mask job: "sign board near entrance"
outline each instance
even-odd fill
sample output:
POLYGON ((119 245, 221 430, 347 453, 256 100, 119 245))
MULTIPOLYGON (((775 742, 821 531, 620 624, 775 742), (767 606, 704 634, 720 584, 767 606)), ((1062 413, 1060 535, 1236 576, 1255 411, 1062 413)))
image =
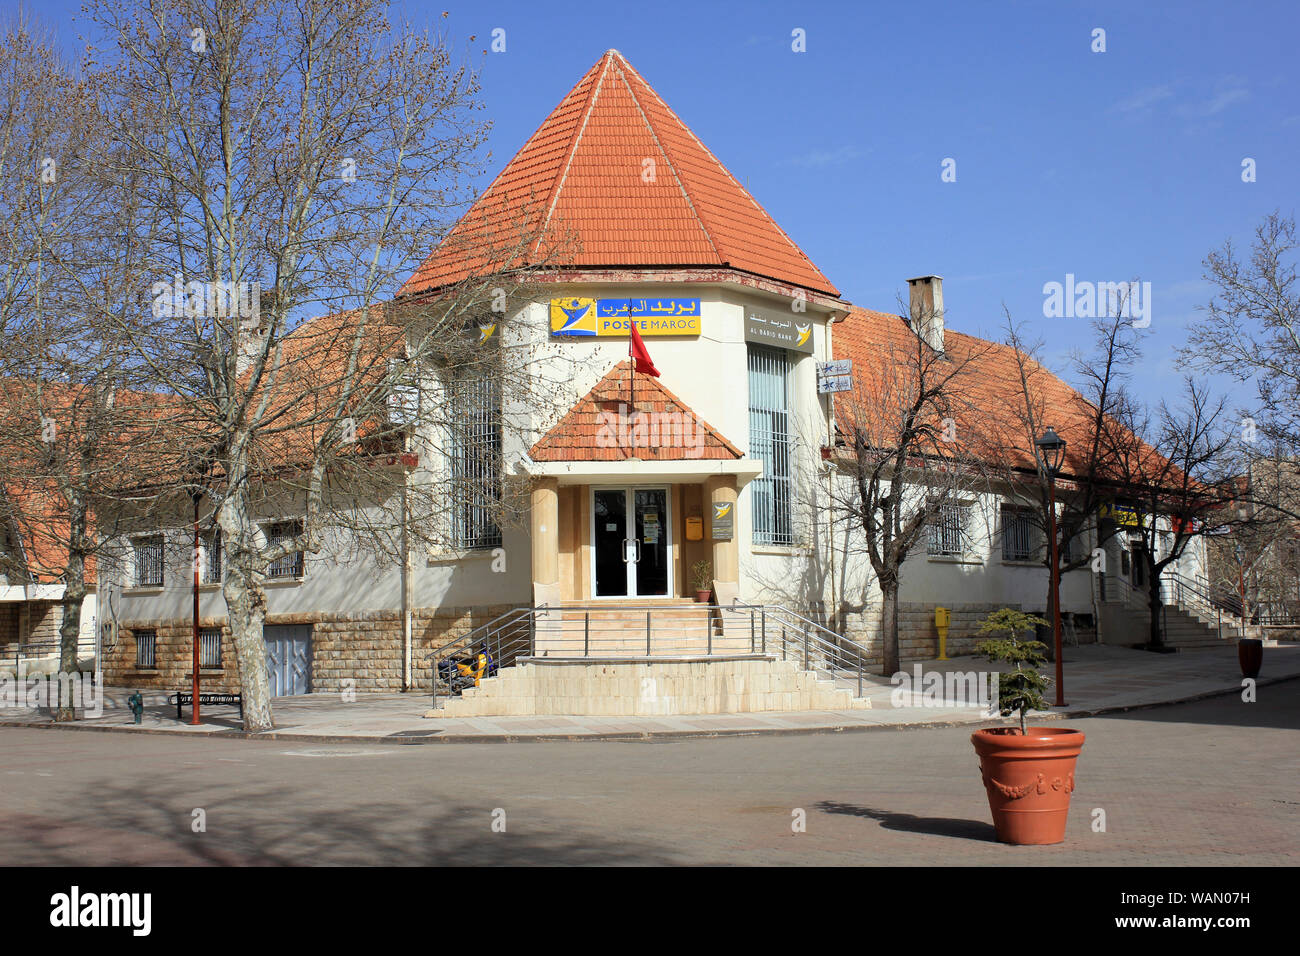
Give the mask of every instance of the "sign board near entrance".
POLYGON ((804 316, 787 316, 776 313, 751 309, 746 312, 744 335, 746 341, 767 345, 808 354, 813 352, 812 322, 804 316))
POLYGON ((817 371, 818 392, 821 394, 850 391, 852 387, 852 360, 838 360, 830 362, 818 364, 817 371))
POLYGON ((726 502, 721 503, 713 503, 710 535, 713 540, 732 540, 734 533, 734 503, 726 502))
POLYGON ((1141 526, 1136 509, 1125 505, 1102 503, 1098 509, 1099 518, 1113 520, 1117 525, 1136 528, 1141 526))

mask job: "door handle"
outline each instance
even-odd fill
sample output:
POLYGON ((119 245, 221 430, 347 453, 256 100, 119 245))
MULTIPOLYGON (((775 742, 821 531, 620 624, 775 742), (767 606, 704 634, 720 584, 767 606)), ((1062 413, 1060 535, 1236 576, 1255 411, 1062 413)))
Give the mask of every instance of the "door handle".
POLYGON ((636 554, 635 560, 639 563, 641 559, 642 545, 639 537, 634 539, 636 554))
POLYGON ((631 560, 630 553, 631 549, 629 547, 633 540, 625 538, 623 541, 623 561, 626 565, 631 560))

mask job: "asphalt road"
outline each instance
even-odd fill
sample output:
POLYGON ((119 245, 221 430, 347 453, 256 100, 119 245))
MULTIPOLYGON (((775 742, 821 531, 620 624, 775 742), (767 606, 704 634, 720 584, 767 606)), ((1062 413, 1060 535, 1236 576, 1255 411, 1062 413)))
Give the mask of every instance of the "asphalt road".
POLYGON ((1300 860, 1300 680, 1263 687, 1257 704, 1231 697, 1069 722, 1086 733, 1066 842, 1056 847, 1008 847, 995 842, 969 731, 960 728, 670 741, 412 745, 308 744, 0 728, 0 859, 11 865, 234 864, 691 864, 1282 865, 1300 860), (804 810, 807 832, 791 832, 795 810, 804 810), (1093 832, 1095 809, 1105 811, 1105 832, 1093 832), (206 829, 194 833, 198 809, 206 829))

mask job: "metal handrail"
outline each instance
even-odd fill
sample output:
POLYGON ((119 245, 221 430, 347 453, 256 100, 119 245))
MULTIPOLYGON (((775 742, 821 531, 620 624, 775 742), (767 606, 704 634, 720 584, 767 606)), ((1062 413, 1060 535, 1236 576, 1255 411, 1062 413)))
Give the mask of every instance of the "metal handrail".
POLYGON ((856 680, 858 698, 862 696, 867 650, 855 641, 780 605, 749 605, 736 601, 725 609, 731 611, 748 611, 750 619, 751 643, 766 653, 767 641, 771 639, 778 641, 782 660, 787 660, 791 647, 801 656, 803 669, 825 674, 831 680, 856 680))
POLYGON ((1169 572, 1162 578, 1162 594, 1171 593, 1173 597, 1173 603, 1201 604, 1210 611, 1223 611, 1238 618, 1242 617, 1243 607, 1239 596, 1225 593, 1215 594, 1205 578, 1192 578, 1173 572, 1169 572))
POLYGON ((705 656, 733 656, 745 653, 735 645, 744 643, 746 618, 748 625, 748 653, 799 661, 803 668, 839 681, 856 679, 858 697, 862 696, 867 649, 849 639, 782 606, 735 603, 726 606, 645 604, 539 606, 513 609, 424 657, 433 660, 432 686, 435 708, 438 700, 443 661, 471 648, 486 645, 495 669, 512 664, 519 656, 537 656, 540 631, 546 654, 579 657, 626 657, 642 659, 701 655, 692 637, 703 633, 705 656), (656 636, 655 617, 705 617, 700 624, 672 622, 673 637, 656 636), (630 650, 640 630, 637 616, 644 612, 644 646, 630 650), (593 613, 605 614, 611 612, 628 616, 621 621, 592 620, 593 613))

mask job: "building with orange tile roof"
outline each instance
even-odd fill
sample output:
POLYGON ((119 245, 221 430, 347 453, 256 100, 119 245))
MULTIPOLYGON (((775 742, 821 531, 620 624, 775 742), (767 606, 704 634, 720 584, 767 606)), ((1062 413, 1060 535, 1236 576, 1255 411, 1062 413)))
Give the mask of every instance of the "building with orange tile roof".
MULTIPOLYGON (((943 327, 912 328, 905 317, 854 307, 619 52, 610 49, 588 70, 397 293, 394 305, 429 303, 503 270, 529 271, 537 291, 510 318, 486 317, 482 339, 533 366, 531 392, 500 394, 487 381, 466 386, 437 376, 422 385, 407 450, 418 462, 409 479, 472 490, 429 519, 446 525, 445 547, 412 549, 399 569, 332 554, 308 555, 268 590, 267 634, 280 692, 428 689, 434 654, 516 627, 521 607, 537 633, 559 634, 576 621, 645 630, 634 640, 744 641, 746 651, 767 648, 766 617, 837 625, 871 662, 879 658, 878 589, 852 535, 829 507, 846 404, 818 385, 831 362, 851 362, 854 383, 871 381, 896 348, 924 344, 947 354, 981 353, 980 374, 968 397, 978 417, 1013 436, 1016 370, 1008 349, 943 327), (708 591, 712 614, 694 631, 654 623, 683 613, 698 590, 708 591), (627 357, 634 322, 663 377, 633 376, 627 357), (497 523, 482 502, 509 489, 523 497, 517 523, 497 523), (441 428, 450 408, 469 424, 452 438, 441 428)), ((930 659, 936 651, 935 606, 953 610, 949 652, 968 652, 979 618, 1008 604, 1041 613, 1047 590, 1042 541, 1027 531, 1010 547, 1003 524, 1017 492, 990 483, 962 500, 960 546, 927 547, 908 563, 903 586, 903 658, 930 659)), ((127 632, 150 636, 149 668, 126 640, 113 664, 119 682, 165 685, 180 671, 154 659, 169 647, 186 654, 186 595, 169 588, 123 578, 122 614, 127 632)), ((1125 607, 1103 615, 1095 577, 1076 572, 1063 585, 1062 605, 1079 640, 1126 641, 1125 607)), ((1043 388, 1052 419, 1074 447, 1086 416, 1070 386, 1048 373, 1043 388)), ((1032 472, 1032 451, 1006 437, 997 464, 1032 472)), ((220 629, 225 607, 218 587, 208 584, 201 612, 208 626, 220 629)), ((226 669, 210 678, 233 689, 234 672, 226 669)), ((294 348, 310 339, 306 332, 287 339, 294 348)))

